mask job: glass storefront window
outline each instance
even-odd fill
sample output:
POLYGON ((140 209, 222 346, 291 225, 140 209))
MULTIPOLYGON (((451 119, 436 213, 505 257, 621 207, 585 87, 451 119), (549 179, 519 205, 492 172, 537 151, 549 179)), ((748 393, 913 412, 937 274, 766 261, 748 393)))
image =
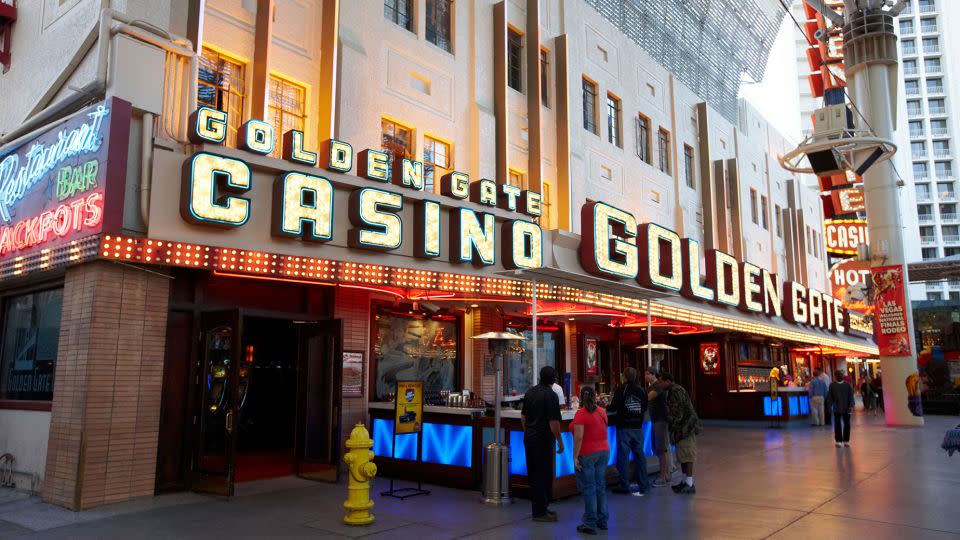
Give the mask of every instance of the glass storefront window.
POLYGON ((382 399, 395 392, 396 382, 404 380, 423 381, 425 394, 458 390, 459 372, 459 320, 451 317, 433 318, 402 314, 386 309, 378 309, 375 316, 374 335, 374 354, 376 362, 375 399, 382 399))
POLYGON ((2 347, 0 354, 0 399, 47 401, 52 401, 55 369, 58 347, 62 306, 62 289, 54 289, 7 298, 5 302, 3 316, 2 347))
MULTIPOLYGON (((525 340, 515 354, 508 356, 505 368, 505 395, 510 396, 523 395, 536 381, 538 374, 533 371, 533 331, 528 329, 521 332, 525 340)), ((538 331, 537 342, 537 366, 536 371, 545 366, 558 367, 558 351, 561 340, 561 333, 552 331, 538 331)), ((558 382, 562 385, 562 377, 558 374, 558 382)))

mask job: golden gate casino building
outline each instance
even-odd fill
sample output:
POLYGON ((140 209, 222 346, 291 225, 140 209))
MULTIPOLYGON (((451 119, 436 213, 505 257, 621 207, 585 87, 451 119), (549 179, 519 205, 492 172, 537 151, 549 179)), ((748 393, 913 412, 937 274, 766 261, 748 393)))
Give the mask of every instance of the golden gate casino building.
MULTIPOLYGON (((527 482, 516 402, 544 364, 557 367, 567 396, 587 384, 609 394, 625 368, 652 365, 675 374, 705 418, 787 422, 810 413, 803 385, 815 368, 847 370, 846 361, 876 356, 871 324, 829 294, 819 195, 806 179, 787 175, 776 163, 789 144, 749 104, 736 98, 721 70, 685 71, 651 48, 641 29, 624 23, 622 2, 537 2, 210 0, 185 2, 160 1, 119 13, 84 1, 47 9, 19 2, 5 54, 0 90, 12 96, 0 119, 0 450, 13 455, 17 485, 74 511, 175 490, 230 494, 245 481, 291 475, 336 482, 344 438, 357 421, 368 425, 382 474, 471 489, 480 487, 480 448, 492 439, 495 382, 486 345, 470 337, 504 329, 526 337, 507 360, 503 380, 513 488, 522 494, 527 482), (397 380, 423 380, 425 405, 422 433, 394 437, 392 394, 397 380), (646 352, 649 340, 667 347, 646 352)), ((557 493, 575 491, 571 470, 558 459, 557 493)))

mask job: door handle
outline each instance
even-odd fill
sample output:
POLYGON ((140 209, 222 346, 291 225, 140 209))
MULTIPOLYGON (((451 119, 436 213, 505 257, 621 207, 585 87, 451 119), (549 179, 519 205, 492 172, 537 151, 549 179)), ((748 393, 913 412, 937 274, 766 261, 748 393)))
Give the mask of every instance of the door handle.
POLYGON ((225 421, 225 427, 227 434, 231 434, 233 430, 233 411, 229 411, 226 416, 225 421))

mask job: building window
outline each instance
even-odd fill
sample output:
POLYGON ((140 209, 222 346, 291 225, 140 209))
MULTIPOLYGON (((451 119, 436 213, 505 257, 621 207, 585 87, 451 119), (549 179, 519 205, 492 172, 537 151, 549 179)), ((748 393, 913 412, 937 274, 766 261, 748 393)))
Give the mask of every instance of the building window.
POLYGON ((525 175, 522 173, 513 169, 508 169, 508 177, 507 184, 517 187, 521 189, 526 189, 525 180, 525 175))
POLYGON ((768 200, 766 196, 761 196, 761 223, 764 230, 769 230, 768 211, 769 209, 768 204, 768 200))
POLYGON ((0 399, 10 400, 52 401, 54 380, 60 331, 60 322, 62 309, 63 289, 59 288, 6 298, 3 314, 2 350, 0 354, 0 399))
POLYGON ((228 124, 227 135, 225 143, 229 146, 235 147, 237 143, 237 136, 244 117, 244 66, 240 63, 205 47, 204 46, 199 62, 197 88, 199 106, 207 106, 228 113, 228 124))
POLYGON ((549 92, 550 87, 549 82, 549 70, 550 66, 549 61, 549 52, 545 49, 540 49, 540 75, 541 97, 541 102, 544 107, 550 107, 549 92))
POLYGON ((435 45, 448 52, 451 52, 451 12, 452 0, 426 0, 425 4, 426 12, 426 40, 435 45))
POLYGON ((522 59, 523 43, 522 34, 510 28, 508 31, 508 47, 507 51, 508 71, 508 86, 513 89, 519 92, 523 92, 522 77, 522 59))
POLYGON ((926 295, 928 301, 937 301, 942 300, 942 296, 940 292, 927 292, 926 295))
POLYGON ((409 31, 413 31, 413 17, 412 0, 384 0, 384 17, 388 20, 409 31))
POLYGON ((303 132, 305 128, 305 89, 298 85, 271 75, 268 106, 268 119, 274 129, 275 135, 275 149, 270 155, 279 159, 282 154, 282 143, 283 135, 291 130, 297 130, 303 132))
POLYGON ((621 147, 621 100, 608 93, 606 102, 607 106, 607 121, 608 141, 618 147, 621 147))
POLYGON ((775 205, 775 213, 774 217, 776 233, 777 237, 783 238, 782 216, 781 215, 782 210, 779 205, 775 205))
POLYGON ((686 184, 688 188, 695 188, 694 152, 691 146, 684 144, 684 168, 686 184))
POLYGON ((582 86, 583 125, 585 130, 598 135, 596 116, 596 109, 597 89, 596 84, 586 79, 582 79, 582 86))
POLYGON ((381 146, 382 150, 388 153, 391 169, 395 159, 412 159, 415 154, 414 150, 414 133, 412 129, 387 119, 382 119, 381 123, 382 129, 381 146))
POLYGON ((924 260, 936 259, 938 257, 937 252, 937 248, 922 248, 921 252, 923 261, 924 260))
POLYGON ((651 131, 650 120, 644 116, 639 114, 637 125, 637 155, 644 163, 652 164, 651 153, 651 131))
POLYGON ((424 190, 427 192, 434 192, 438 191, 439 179, 451 171, 452 167, 451 163, 452 159, 450 145, 444 142, 425 135, 424 140, 423 167, 424 181, 424 190))
POLYGON ((750 199, 751 219, 754 224, 759 224, 758 215, 758 195, 756 190, 751 188, 750 191, 750 199))
POLYGON ((539 219, 539 223, 542 228, 549 229, 552 227, 553 209, 553 205, 552 201, 553 197, 552 188, 552 184, 548 182, 542 182, 541 205, 541 215, 539 219))
POLYGON ((668 132, 661 128, 658 133, 658 151, 659 167, 661 171, 667 174, 671 173, 669 149, 669 140, 670 136, 668 132))

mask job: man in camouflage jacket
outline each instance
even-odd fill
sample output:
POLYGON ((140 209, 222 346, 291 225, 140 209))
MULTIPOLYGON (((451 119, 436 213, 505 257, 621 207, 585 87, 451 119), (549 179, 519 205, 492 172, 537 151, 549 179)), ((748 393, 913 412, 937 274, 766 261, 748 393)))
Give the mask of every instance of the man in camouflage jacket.
POLYGON ((671 439, 676 446, 677 455, 685 478, 679 483, 672 486, 675 493, 684 494, 692 494, 696 492, 693 479, 693 469, 697 454, 696 436, 701 430, 701 423, 690 397, 684 388, 674 383, 672 375, 668 373, 661 373, 660 377, 661 385, 668 391, 667 398, 668 425, 671 435, 671 439))

